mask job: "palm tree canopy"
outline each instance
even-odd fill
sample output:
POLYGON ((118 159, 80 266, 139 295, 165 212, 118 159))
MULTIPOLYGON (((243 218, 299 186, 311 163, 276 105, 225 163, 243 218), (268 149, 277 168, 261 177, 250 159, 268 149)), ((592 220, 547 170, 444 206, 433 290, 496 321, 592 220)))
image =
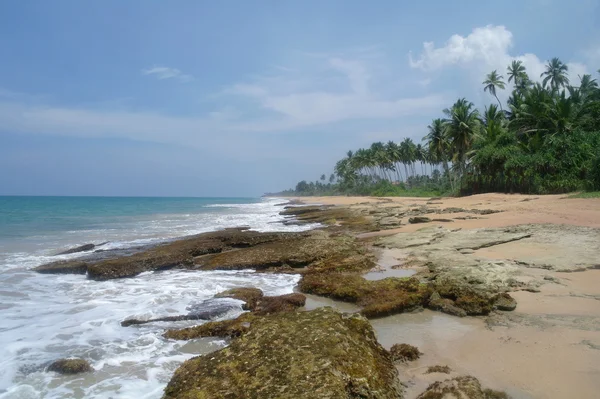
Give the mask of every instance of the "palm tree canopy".
POLYGON ((492 95, 496 96, 496 88, 505 89, 505 84, 503 80, 503 76, 498 74, 496 69, 486 76, 486 80, 481 84, 485 84, 484 91, 489 91, 492 95))
POLYGON ((513 60, 510 66, 507 67, 508 78, 508 82, 514 81, 516 87, 520 81, 527 77, 526 70, 525 66, 523 65, 522 61, 518 60, 513 60))
POLYGON ((568 66, 559 60, 561 59, 555 57, 550 60, 546 66, 546 71, 539 76, 544 78, 542 83, 545 88, 548 82, 550 82, 550 85, 553 90, 557 90, 559 87, 563 87, 569 84, 568 73, 568 66))

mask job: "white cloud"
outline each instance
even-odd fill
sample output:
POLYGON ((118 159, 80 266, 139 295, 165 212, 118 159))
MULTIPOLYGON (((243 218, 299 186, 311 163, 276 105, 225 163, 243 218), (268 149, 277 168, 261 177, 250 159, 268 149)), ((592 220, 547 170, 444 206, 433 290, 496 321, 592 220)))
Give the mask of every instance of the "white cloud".
POLYGON ((188 82, 194 79, 192 76, 187 74, 183 74, 179 69, 169 67, 157 66, 153 66, 155 67, 144 69, 141 71, 143 75, 150 75, 155 76, 158 80, 171 79, 176 79, 182 82, 188 82))
MULTIPOLYGON (((509 51, 513 45, 513 34, 503 26, 488 25, 488 26, 476 28, 467 37, 455 34, 441 47, 435 47, 434 42, 424 42, 422 53, 415 59, 412 53, 409 53, 409 63, 411 67, 427 71, 439 70, 454 66, 458 66, 468 69, 475 84, 480 84, 486 74, 495 69, 506 78, 506 69, 513 59, 522 61, 527 70, 529 77, 533 80, 540 80, 540 75, 545 69, 546 61, 542 61, 534 54, 528 53, 520 55, 511 55, 509 51)), ((578 80, 578 75, 589 73, 586 65, 576 62, 566 62, 569 69, 569 78, 575 84, 578 80)))

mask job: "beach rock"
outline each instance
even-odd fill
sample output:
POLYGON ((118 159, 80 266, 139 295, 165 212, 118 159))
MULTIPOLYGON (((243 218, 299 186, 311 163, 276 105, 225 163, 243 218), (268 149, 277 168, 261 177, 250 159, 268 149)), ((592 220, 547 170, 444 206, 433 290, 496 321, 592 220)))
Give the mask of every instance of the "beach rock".
POLYGON ((499 310, 506 311, 511 311, 515 310, 517 305, 517 301, 511 296, 507 293, 500 293, 494 297, 493 302, 495 308, 499 310))
POLYGON ((252 324, 258 317, 251 313, 245 313, 234 319, 228 320, 207 322, 207 323, 197 326, 179 329, 168 329, 163 335, 166 339, 187 340, 204 337, 220 337, 229 338, 238 337, 248 332, 252 324))
POLYGON ((314 223, 319 223, 330 226, 337 226, 341 229, 360 232, 376 231, 378 229, 373 217, 367 216, 362 213, 360 209, 354 209, 349 207, 329 206, 303 206, 299 207, 286 207, 279 215, 293 217, 299 224, 314 223))
POLYGON ((198 257, 194 259, 195 267, 202 270, 230 270, 253 269, 257 270, 290 271, 307 268, 311 271, 338 270, 368 270, 374 266, 374 258, 357 239, 351 236, 339 234, 335 236, 326 232, 317 230, 293 238, 266 243, 243 249, 198 257))
POLYGON ((305 295, 297 293, 288 294, 279 296, 265 296, 258 300, 258 302, 253 312, 258 315, 265 315, 283 312, 289 312, 305 305, 306 299, 305 295))
POLYGON ((240 288, 235 288, 224 291, 215 295, 215 298, 229 298, 241 300, 245 302, 243 306, 243 310, 254 310, 259 300, 263 297, 263 293, 261 289, 250 287, 244 287, 240 288))
POLYGON ((417 347, 407 344, 404 343, 400 344, 395 344, 391 347, 390 352, 392 360, 404 362, 417 360, 422 354, 417 347))
POLYGON ((483 389, 480 383, 475 377, 469 376, 462 376, 454 378, 436 382, 430 385, 427 390, 418 396, 417 399, 509 399, 507 393, 495 391, 488 389, 483 389))
POLYGON ((447 298, 443 298, 435 291, 431 296, 428 303, 427 307, 433 310, 441 311, 441 312, 459 317, 463 317, 467 316, 467 312, 462 309, 457 307, 452 300, 447 298))
POLYGON ((148 249, 131 255, 88 263, 87 268, 88 277, 97 280, 104 280, 134 276, 145 271, 156 271, 174 268, 193 268, 194 258, 203 255, 243 248, 247 248, 261 244, 276 241, 283 241, 304 235, 304 233, 262 233, 241 228, 237 228, 202 234, 154 246, 148 249))
POLYGON ((414 224, 423 223, 427 223, 431 222, 431 219, 427 217, 420 216, 417 216, 409 218, 409 223, 414 224))
POLYGON ((235 295, 239 298, 242 294, 251 301, 256 300, 252 309, 252 313, 246 313, 233 320, 227 320, 207 323, 202 325, 188 328, 168 330, 164 335, 167 338, 183 340, 202 337, 237 337, 247 332, 256 317, 285 312, 291 312, 305 305, 306 297, 301 294, 295 293, 278 296, 262 296, 262 291, 260 291, 261 296, 259 299, 254 291, 253 296, 249 297, 250 289, 233 289, 236 290, 248 290, 246 291, 231 292, 234 290, 225 291, 226 295, 235 295))
POLYGON ((307 293, 328 297, 347 302, 355 303, 362 306, 361 314, 370 318, 381 317, 416 310, 426 305, 431 294, 431 290, 427 284, 422 283, 415 277, 403 278, 397 278, 391 277, 379 280, 369 281, 358 275, 330 273, 316 273, 304 275, 299 284, 300 291, 307 293))
POLYGON ((47 274, 86 274, 88 265, 88 263, 84 261, 78 260, 69 260, 65 261, 59 261, 46 264, 36 267, 33 270, 40 273, 47 274))
POLYGON ((232 341, 230 346, 206 356, 195 357, 185 362, 175 373, 165 390, 164 399, 178 398, 182 399, 201 398, 221 399, 230 398, 269 398, 292 399, 307 397, 313 398, 343 399, 348 398, 389 399, 402 397, 397 372, 388 354, 377 341, 373 329, 367 320, 358 315, 345 315, 328 308, 321 308, 313 311, 282 313, 258 318, 260 322, 254 321, 246 334, 232 341))
POLYGON ((93 250, 96 246, 96 245, 89 243, 91 244, 86 244, 76 247, 66 250, 55 255, 59 256, 57 255, 63 255, 76 253, 93 250))
POLYGON ((429 366, 425 373, 425 374, 438 373, 450 374, 452 370, 449 366, 445 365, 436 365, 434 366, 429 366))
POLYGON ((56 372, 62 374, 76 374, 86 372, 90 372, 94 371, 90 364, 86 360, 74 358, 72 359, 60 359, 55 361, 48 366, 47 370, 49 371, 56 372))
POLYGON ((395 217, 382 217, 379 222, 379 226, 382 228, 395 228, 401 226, 401 220, 395 217))
POLYGON ((240 306, 235 303, 211 299, 186 307, 189 313, 185 315, 168 316, 149 319, 127 319, 121 322, 121 326, 125 327, 150 323, 155 322, 172 322, 188 320, 211 320, 222 316, 232 311, 240 311, 240 306))

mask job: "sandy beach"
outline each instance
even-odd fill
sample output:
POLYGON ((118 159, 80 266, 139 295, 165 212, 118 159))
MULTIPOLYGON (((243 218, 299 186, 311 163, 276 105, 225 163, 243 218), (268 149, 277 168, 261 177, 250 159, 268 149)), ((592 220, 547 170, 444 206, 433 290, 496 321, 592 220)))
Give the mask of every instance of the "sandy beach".
MULTIPOLYGON (((384 209, 398 207, 411 208, 425 206, 432 208, 492 209, 502 212, 461 220, 462 213, 444 214, 444 218, 453 218, 452 223, 430 221, 428 228, 435 226, 450 228, 454 231, 536 224, 551 224, 559 231, 556 239, 537 239, 533 237, 478 249, 466 255, 482 261, 515 261, 523 266, 515 272, 522 281, 540 281, 535 287, 510 292, 519 304, 515 311, 486 316, 459 318, 427 310, 419 313, 403 314, 371 320, 380 341, 385 348, 397 342, 406 342, 419 347, 425 355, 416 362, 398 366, 401 379, 407 382, 407 398, 414 398, 433 381, 449 378, 447 374, 426 374, 427 366, 446 365, 452 369, 450 376, 465 374, 472 375, 491 388, 505 391, 515 398, 596 398, 600 389, 600 272, 600 253, 597 241, 579 245, 577 236, 572 236, 568 227, 600 229, 600 199, 570 199, 563 195, 540 196, 485 194, 461 198, 428 199, 420 198, 311 197, 296 199, 310 203, 384 209), (575 266, 586 262, 587 268, 581 269, 575 266)), ((413 233, 423 228, 424 224, 411 224, 403 217, 401 227, 361 235, 366 239, 403 233, 413 233)), ((388 249, 400 265, 410 256, 408 250, 388 249)))

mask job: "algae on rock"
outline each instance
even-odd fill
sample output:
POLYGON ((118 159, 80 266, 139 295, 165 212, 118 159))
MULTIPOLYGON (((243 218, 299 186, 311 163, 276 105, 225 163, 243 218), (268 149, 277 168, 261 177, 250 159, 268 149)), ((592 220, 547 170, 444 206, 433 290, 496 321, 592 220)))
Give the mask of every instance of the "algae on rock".
POLYGON ((175 373, 165 390, 165 399, 194 399, 201 398, 222 399, 229 398, 252 399, 267 398, 294 399, 303 397, 337 399, 357 398, 374 399, 402 398, 397 372, 386 350, 378 343, 370 323, 360 315, 344 315, 330 308, 320 308, 309 312, 292 312, 260 317, 260 322, 254 322, 246 334, 232 341, 230 346, 206 356, 196 357, 185 362, 175 373))

